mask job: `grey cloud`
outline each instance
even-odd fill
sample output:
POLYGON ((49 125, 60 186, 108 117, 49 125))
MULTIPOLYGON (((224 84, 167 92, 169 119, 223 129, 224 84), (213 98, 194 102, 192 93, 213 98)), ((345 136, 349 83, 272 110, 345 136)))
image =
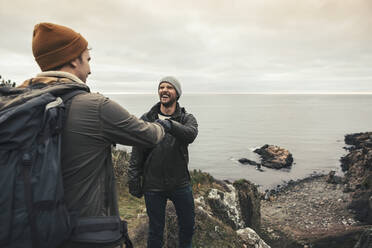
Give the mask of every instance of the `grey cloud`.
POLYGON ((112 90, 137 92, 153 90, 152 84, 160 77, 171 74, 180 77, 185 83, 184 92, 214 91, 225 92, 242 91, 337 91, 341 90, 354 91, 372 91, 371 77, 372 51, 371 47, 372 33, 369 29, 372 24, 372 2, 368 0, 328 0, 305 1, 287 0, 245 1, 241 0, 225 1, 206 0, 202 1, 118 1, 76 1, 68 0, 57 3, 41 0, 33 1, 7 0, 0 3, 0 32, 8 37, 0 39, 0 54, 13 58, 11 65, 0 62, 1 70, 9 77, 21 78, 22 73, 29 76, 36 68, 32 59, 31 40, 33 25, 41 21, 50 21, 69 26, 84 35, 92 48, 92 75, 89 80, 93 88, 103 92, 112 90), (13 68, 19 62, 21 66, 13 68))

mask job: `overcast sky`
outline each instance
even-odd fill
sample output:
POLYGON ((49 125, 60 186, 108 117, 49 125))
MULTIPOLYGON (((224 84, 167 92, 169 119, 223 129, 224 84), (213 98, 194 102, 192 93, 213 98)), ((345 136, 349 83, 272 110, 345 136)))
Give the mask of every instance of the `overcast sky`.
POLYGON ((169 0, 148 1, 144 0, 65 0, 61 1, 41 0, 0 0, 0 75, 19 83, 41 71, 34 60, 31 49, 31 39, 34 25, 40 22, 51 22, 68 26, 80 33, 87 39, 91 48, 91 66, 92 74, 87 80, 93 91, 106 92, 154 92, 161 77, 172 74, 181 81, 185 93, 224 92, 372 92, 372 0, 189 0, 185 1, 169 0))

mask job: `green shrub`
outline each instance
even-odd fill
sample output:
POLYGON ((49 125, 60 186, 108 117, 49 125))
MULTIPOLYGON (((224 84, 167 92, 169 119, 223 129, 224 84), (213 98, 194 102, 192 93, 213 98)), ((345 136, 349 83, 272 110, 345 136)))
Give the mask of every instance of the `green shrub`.
POLYGON ((16 85, 16 83, 11 81, 12 80, 5 80, 0 74, 0 87, 15 87, 16 85))

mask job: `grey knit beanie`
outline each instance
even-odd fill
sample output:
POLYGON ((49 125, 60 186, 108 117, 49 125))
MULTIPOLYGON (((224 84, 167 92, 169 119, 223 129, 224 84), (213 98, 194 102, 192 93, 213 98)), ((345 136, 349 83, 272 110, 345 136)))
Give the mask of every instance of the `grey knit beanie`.
POLYGON ((166 82, 172 84, 176 91, 178 95, 178 98, 176 99, 180 99, 179 98, 182 94, 181 84, 180 83, 176 78, 171 76, 169 76, 162 78, 159 82, 158 89, 160 85, 160 84, 164 82, 166 82))

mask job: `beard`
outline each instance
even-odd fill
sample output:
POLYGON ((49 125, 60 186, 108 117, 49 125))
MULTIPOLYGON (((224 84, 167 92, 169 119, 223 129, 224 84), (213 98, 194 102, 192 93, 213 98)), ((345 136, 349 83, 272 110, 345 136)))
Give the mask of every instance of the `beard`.
POLYGON ((160 95, 160 100, 161 104, 165 107, 169 107, 173 105, 177 100, 177 96, 172 96, 174 95, 170 94, 165 93, 160 95), (165 100, 164 102, 162 96, 167 96, 169 97, 165 99, 165 100))
POLYGON ((162 102, 161 100, 161 104, 165 107, 169 107, 173 105, 176 101, 176 99, 174 98, 170 98, 169 101, 165 102, 162 102))

